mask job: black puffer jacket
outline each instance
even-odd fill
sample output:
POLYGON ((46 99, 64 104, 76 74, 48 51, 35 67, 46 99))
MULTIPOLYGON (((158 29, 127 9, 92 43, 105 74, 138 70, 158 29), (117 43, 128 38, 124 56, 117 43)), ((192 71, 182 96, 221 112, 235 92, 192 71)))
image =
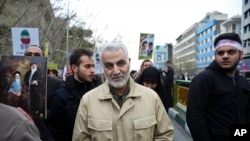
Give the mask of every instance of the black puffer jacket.
POLYGON ((235 81, 224 72, 218 65, 214 60, 206 69, 206 70, 197 75, 192 81, 189 88, 188 98, 187 115, 187 123, 192 135, 194 141, 215 141, 223 139, 223 141, 228 140, 225 138, 229 137, 230 125, 235 124, 245 124, 250 123, 250 87, 247 80, 243 76, 239 75, 239 73, 237 70, 235 77, 235 81))
POLYGON ((99 85, 98 81, 94 81, 90 83, 81 83, 75 80, 73 76, 73 75, 68 77, 63 86, 55 91, 52 98, 50 107, 50 111, 48 111, 48 125, 51 132, 56 141, 70 141, 72 140, 72 136, 75 118, 80 101, 81 98, 85 93, 99 85))

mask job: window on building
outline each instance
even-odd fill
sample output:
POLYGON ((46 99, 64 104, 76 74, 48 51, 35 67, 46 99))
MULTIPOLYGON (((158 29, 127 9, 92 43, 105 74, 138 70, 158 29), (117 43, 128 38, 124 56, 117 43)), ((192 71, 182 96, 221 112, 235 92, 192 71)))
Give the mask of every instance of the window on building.
POLYGON ((236 24, 232 24, 232 32, 236 32, 236 24))
POLYGON ((244 40, 243 43, 243 48, 246 47, 247 40, 244 40))
POLYGON ((244 32, 245 34, 247 30, 247 26, 245 26, 244 28, 244 32))
POLYGON ((246 11, 244 14, 244 19, 248 18, 247 17, 248 12, 246 11))

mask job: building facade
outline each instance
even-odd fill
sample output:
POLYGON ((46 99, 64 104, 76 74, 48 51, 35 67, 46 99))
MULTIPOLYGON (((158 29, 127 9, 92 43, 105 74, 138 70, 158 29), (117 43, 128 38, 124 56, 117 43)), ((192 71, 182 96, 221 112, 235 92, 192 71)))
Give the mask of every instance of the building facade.
POLYGON ((243 45, 244 58, 250 58, 250 0, 243 0, 242 3, 242 22, 241 27, 242 25, 241 31, 242 31, 241 33, 243 45))
POLYGON ((192 75, 193 74, 195 73, 196 69, 196 35, 195 33, 197 29, 198 29, 200 25, 199 23, 195 23, 179 36, 176 40, 177 43, 174 45, 173 52, 174 59, 173 60, 174 63, 173 64, 176 74, 180 75, 185 72, 187 72, 192 75))

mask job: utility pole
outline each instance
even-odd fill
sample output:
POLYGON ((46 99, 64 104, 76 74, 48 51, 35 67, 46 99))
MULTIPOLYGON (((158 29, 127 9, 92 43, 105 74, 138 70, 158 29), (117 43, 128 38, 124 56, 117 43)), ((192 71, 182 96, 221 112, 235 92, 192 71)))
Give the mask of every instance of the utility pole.
POLYGON ((67 16, 66 21, 67 19, 66 23, 67 21, 66 25, 67 23, 66 27, 67 25, 66 30, 66 54, 65 59, 66 57, 66 62, 65 62, 67 66, 68 62, 67 64, 68 60, 67 62, 68 58, 69 50, 68 52, 69 48, 69 0, 68 1, 67 7, 68 5, 67 10, 67 16))

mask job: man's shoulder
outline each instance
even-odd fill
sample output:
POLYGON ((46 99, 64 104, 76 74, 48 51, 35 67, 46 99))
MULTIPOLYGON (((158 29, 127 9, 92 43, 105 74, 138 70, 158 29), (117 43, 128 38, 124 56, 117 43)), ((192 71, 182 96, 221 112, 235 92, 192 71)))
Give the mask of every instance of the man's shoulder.
MULTIPOLYGON (((8 117, 8 121, 9 120, 13 119, 14 121, 14 119, 10 117, 15 117, 13 118, 23 120, 27 119, 23 116, 22 115, 16 108, 8 105, 2 104, 0 102, 0 109, 1 113, 5 113, 4 114, 4 116, 4 117, 8 117)), ((3 114, 1 114, 2 116, 3 114)))
POLYGON ((56 100, 54 101, 69 101, 67 100, 74 96, 76 95, 73 95, 73 91, 72 91, 69 89, 63 86, 59 88, 54 91, 52 95, 52 99, 51 97, 52 101, 56 100))
POLYGON ((174 70, 172 67, 168 66, 168 72, 173 72, 174 70))
POLYGON ((107 89, 109 89, 105 83, 103 83, 101 84, 96 86, 92 89, 87 92, 88 93, 95 93, 101 91, 103 94, 106 90, 107 92, 107 89))
POLYGON ((59 86, 58 87, 62 85, 64 81, 58 78, 50 77, 52 76, 47 76, 47 85, 49 86, 53 86, 51 85, 55 86, 59 86))
POLYGON ((213 70, 207 69, 197 74, 193 77, 192 81, 197 81, 197 80, 201 82, 204 80, 216 81, 214 80, 216 80, 218 76, 216 76, 215 72, 213 70))
POLYGON ((63 80, 61 79, 50 76, 47 76, 47 81, 50 82, 54 82, 63 83, 63 80))

